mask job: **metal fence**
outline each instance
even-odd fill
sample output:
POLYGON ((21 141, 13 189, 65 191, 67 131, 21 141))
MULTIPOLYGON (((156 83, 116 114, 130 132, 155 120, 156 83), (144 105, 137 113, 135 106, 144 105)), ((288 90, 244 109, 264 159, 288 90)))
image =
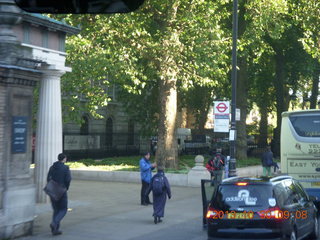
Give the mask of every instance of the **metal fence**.
POLYGON ((150 140, 139 135, 135 135, 123 133, 103 134, 91 134, 85 135, 70 133, 63 133, 63 150, 68 156, 69 160, 75 160, 87 158, 97 159, 115 156, 124 156, 139 155, 142 151, 150 150, 150 140))

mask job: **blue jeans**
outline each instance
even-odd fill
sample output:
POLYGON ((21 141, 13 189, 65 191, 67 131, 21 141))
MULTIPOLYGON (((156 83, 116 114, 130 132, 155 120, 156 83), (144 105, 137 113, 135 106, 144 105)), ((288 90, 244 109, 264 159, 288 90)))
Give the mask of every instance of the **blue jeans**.
POLYGON ((68 202, 67 193, 65 193, 60 200, 56 201, 52 199, 51 198, 51 202, 53 210, 52 224, 55 229, 58 230, 60 225, 60 223, 64 216, 66 215, 68 207, 68 202))

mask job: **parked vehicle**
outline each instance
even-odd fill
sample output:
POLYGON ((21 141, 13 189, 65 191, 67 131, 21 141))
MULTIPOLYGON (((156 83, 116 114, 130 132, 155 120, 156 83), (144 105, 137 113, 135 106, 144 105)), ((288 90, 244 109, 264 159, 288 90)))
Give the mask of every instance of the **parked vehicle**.
POLYGON ((208 237, 227 237, 260 239, 264 238, 297 239, 301 239, 308 236, 308 239, 317 239, 319 234, 318 217, 318 213, 314 203, 315 199, 307 194, 301 184, 296 180, 289 176, 280 176, 276 177, 260 177, 252 178, 236 177, 223 180, 221 184, 216 187, 207 211, 208 237))
POLYGON ((297 179, 301 182, 308 193, 310 195, 320 198, 320 175, 319 171, 320 161, 320 109, 309 109, 311 110, 306 110, 286 112, 282 112, 281 137, 281 172, 290 175, 297 179))
POLYGON ((187 154, 209 154, 210 150, 212 147, 212 140, 210 136, 206 135, 192 135, 192 139, 191 140, 187 140, 185 141, 185 145, 184 152, 187 154))
POLYGON ((176 133, 177 138, 178 150, 179 154, 180 154, 185 151, 186 146, 186 142, 191 139, 192 135, 191 134, 191 129, 189 128, 177 128, 176 133))
MULTIPOLYGON (((176 135, 178 151, 179 154, 185 152, 186 144, 191 138, 191 129, 189 128, 177 128, 176 131, 176 135)), ((150 148, 153 155, 156 153, 157 148, 157 144, 158 140, 156 136, 152 136, 150 140, 150 148)))

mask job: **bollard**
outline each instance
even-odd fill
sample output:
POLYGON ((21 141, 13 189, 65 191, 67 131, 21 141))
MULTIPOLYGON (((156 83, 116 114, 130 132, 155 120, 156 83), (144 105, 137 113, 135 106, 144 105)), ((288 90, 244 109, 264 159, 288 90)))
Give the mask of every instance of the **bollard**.
POLYGON ((229 168, 230 156, 228 156, 226 157, 225 170, 225 177, 223 178, 228 178, 229 176, 229 168))

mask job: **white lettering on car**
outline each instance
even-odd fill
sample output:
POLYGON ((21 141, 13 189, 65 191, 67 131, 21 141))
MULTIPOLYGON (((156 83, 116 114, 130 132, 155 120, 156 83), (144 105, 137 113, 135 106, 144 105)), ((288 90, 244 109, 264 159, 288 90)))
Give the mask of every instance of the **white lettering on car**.
POLYGON ((246 190, 243 189, 238 192, 238 196, 228 197, 224 200, 228 202, 237 201, 244 201, 246 205, 256 205, 257 199, 258 198, 250 197, 250 192, 247 190, 246 190))

